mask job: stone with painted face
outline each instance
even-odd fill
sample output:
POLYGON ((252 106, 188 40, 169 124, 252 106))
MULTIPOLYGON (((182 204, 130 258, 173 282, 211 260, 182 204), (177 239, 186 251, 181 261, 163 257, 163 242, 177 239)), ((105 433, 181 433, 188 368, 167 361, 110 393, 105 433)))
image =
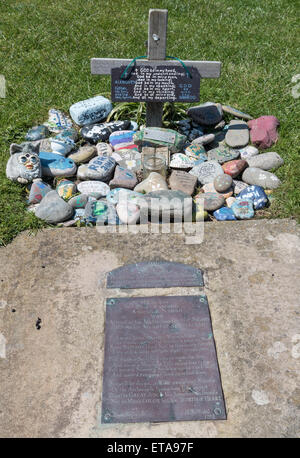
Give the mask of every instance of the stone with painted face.
POLYGON ((30 143, 23 145, 12 144, 10 147, 10 157, 7 163, 6 170, 7 178, 13 181, 16 181, 23 184, 27 184, 33 181, 34 179, 41 178, 42 174, 41 164, 40 159, 38 153, 39 147, 30 143))

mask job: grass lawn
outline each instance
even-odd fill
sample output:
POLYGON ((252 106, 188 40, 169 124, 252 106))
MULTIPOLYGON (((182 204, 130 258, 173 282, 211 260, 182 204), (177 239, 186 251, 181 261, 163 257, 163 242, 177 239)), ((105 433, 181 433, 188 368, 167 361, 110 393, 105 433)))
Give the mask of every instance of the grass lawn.
POLYGON ((276 201, 263 215, 269 217, 300 217, 299 98, 292 97, 292 76, 300 74, 299 51, 300 46, 299 27, 299 2, 288 0, 151 0, 84 0, 47 0, 7 0, 1 3, 0 30, 0 75, 4 75, 7 87, 6 98, 0 98, 0 246, 9 243, 16 234, 25 229, 35 230, 43 226, 42 222, 26 211, 26 187, 9 182, 5 176, 5 168, 9 155, 9 144, 21 142, 30 127, 47 119, 48 110, 53 107, 67 111, 71 104, 98 94, 110 93, 110 76, 91 76, 90 71, 90 57, 119 57, 130 58, 146 54, 145 42, 147 38, 149 8, 167 8, 169 13, 167 53, 182 59, 207 60, 222 60, 222 73, 220 79, 203 80, 201 84, 201 102, 214 101, 232 105, 256 117, 273 114, 281 121, 279 143, 268 151, 277 151, 285 159, 285 165, 276 172, 283 184, 275 193, 276 201))

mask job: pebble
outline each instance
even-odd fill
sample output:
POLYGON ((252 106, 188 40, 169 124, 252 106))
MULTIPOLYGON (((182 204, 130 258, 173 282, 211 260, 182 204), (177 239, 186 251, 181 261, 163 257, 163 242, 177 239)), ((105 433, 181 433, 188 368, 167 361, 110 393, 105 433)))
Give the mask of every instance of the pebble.
POLYGON ((240 155, 240 154, 239 150, 235 150, 225 145, 222 145, 218 144, 220 145, 216 148, 209 150, 207 154, 208 156, 208 160, 211 160, 216 161, 220 164, 222 164, 229 161, 237 159, 240 155))
POLYGON ((125 201, 136 202, 140 199, 144 197, 143 194, 128 189, 122 188, 116 188, 112 190, 106 195, 106 200, 110 203, 114 205, 115 205, 120 201, 125 201))
POLYGON ((235 214, 234 213, 232 209, 227 207, 223 207, 213 212, 213 216, 219 221, 229 221, 236 220, 235 214))
POLYGON ((87 145, 80 147, 76 152, 69 155, 68 158, 72 160, 77 164, 85 163, 90 161, 91 159, 97 155, 97 150, 95 146, 91 145, 87 145))
POLYGON ((214 141, 215 139, 215 134, 211 133, 211 134, 202 135, 202 136, 195 138, 192 142, 192 144, 201 144, 203 145, 208 144, 214 141))
POLYGON ((249 145, 244 148, 240 149, 240 155, 241 159, 246 160, 247 160, 252 157, 257 155, 259 152, 259 151, 256 147, 249 145))
POLYGON ((68 199, 70 198, 76 193, 77 189, 76 184, 73 182, 69 180, 65 180, 65 179, 59 182, 56 188, 58 195, 64 199, 68 199))
POLYGON ((77 167, 74 161, 69 158, 65 158, 65 157, 52 152, 52 153, 47 152, 43 151, 40 151, 39 156, 41 161, 42 171, 43 176, 55 177, 59 177, 61 176, 65 177, 74 176, 76 173, 77 167))
POLYGON ((41 163, 40 158, 38 152, 38 146, 33 145, 30 143, 23 145, 18 145, 14 143, 10 145, 10 156, 7 163, 6 168, 6 174, 7 178, 13 181, 16 181, 23 184, 27 184, 31 182, 36 179, 41 178, 42 174, 41 163))
POLYGON ((72 122, 70 118, 61 111, 56 109, 50 109, 48 113, 48 121, 43 124, 48 128, 50 132, 58 133, 65 129, 68 129, 72 127, 72 122))
POLYGON ((236 199, 236 201, 232 204, 231 208, 233 212, 237 219, 250 219, 254 217, 254 212, 253 203, 251 200, 241 199, 236 199))
POLYGON ((144 193, 149 193, 154 191, 163 190, 167 190, 168 188, 166 180, 163 176, 156 172, 151 172, 148 177, 137 185, 135 186, 134 190, 135 192, 144 193))
POLYGON ((140 208, 132 202, 119 202, 116 207, 117 214, 121 222, 125 224, 136 224, 137 222, 140 218, 140 208))
POLYGON ((140 201, 139 203, 141 210, 141 219, 144 223, 148 212, 153 221, 162 218, 162 221, 168 223, 170 218, 176 222, 182 221, 184 216, 186 222, 188 221, 192 221, 192 212, 193 202, 191 196, 181 191, 167 190, 160 190, 151 192, 144 197, 144 202, 146 202, 146 208, 140 201))
POLYGON ((96 146, 97 154, 100 156, 111 156, 113 152, 113 150, 112 146, 107 143, 103 142, 98 142, 96 146))
POLYGON ((243 172, 242 179, 247 184, 260 186, 266 189, 274 189, 278 188, 281 184, 281 182, 276 175, 270 172, 261 170, 261 169, 253 167, 249 167, 243 172))
POLYGON ((246 122, 242 120, 231 120, 229 124, 229 126, 226 133, 225 140, 228 146, 235 148, 245 147, 249 142, 249 130, 248 126, 246 122))
POLYGON ((88 223, 103 225, 107 222, 108 216, 108 205, 106 202, 102 201, 91 201, 86 204, 84 215, 84 220, 88 223))
POLYGON ((211 102, 207 102, 198 106, 192 107, 188 109, 187 114, 196 122, 202 125, 207 126, 216 125, 222 120, 223 114, 222 108, 220 104, 216 104, 211 102))
POLYGON ((75 144, 73 140, 69 138, 63 139, 65 140, 61 140, 54 138, 50 140, 52 152, 58 154, 65 156, 71 151, 75 148, 75 144))
POLYGON ((185 150, 185 154, 190 157, 195 158, 198 160, 202 160, 202 162, 206 161, 208 159, 206 151, 203 145, 201 144, 195 144, 191 143, 185 150))
POLYGON ((80 126, 97 123, 103 120, 108 116, 112 109, 112 104, 109 99, 102 96, 97 96, 78 102, 72 105, 69 110, 71 116, 74 122, 80 126))
POLYGON ((246 120, 250 120, 252 119, 251 115, 245 113, 239 110, 228 105, 222 105, 222 107, 223 111, 232 115, 238 118, 244 119, 246 120))
POLYGON ((189 173, 192 175, 196 176, 201 185, 205 185, 204 184, 213 182, 216 176, 224 174, 224 172, 220 164, 216 161, 210 160, 211 161, 202 162, 204 163, 195 166, 189 173))
POLYGON ((237 180, 233 180, 233 186, 234 194, 237 195, 244 189, 248 186, 248 184, 242 181, 237 180))
POLYGON ((77 175, 78 179, 85 180, 97 180, 107 182, 112 178, 114 170, 116 165, 116 161, 111 157, 102 156, 98 156, 92 159, 88 164, 80 165, 78 168, 77 175))
POLYGON ((38 207, 35 212, 35 215, 39 218, 51 224, 55 224, 66 221, 72 218, 74 213, 74 209, 66 202, 60 197, 56 191, 49 191, 41 201, 38 207))
POLYGON ((109 142, 111 146, 112 146, 114 151, 116 151, 125 147, 129 145, 134 145, 133 140, 134 131, 128 130, 125 130, 121 131, 113 132, 109 137, 109 142))
POLYGON ((96 124, 90 125, 83 127, 80 132, 83 138, 87 141, 94 144, 108 140, 111 133, 116 131, 125 130, 130 125, 130 121, 126 120, 127 121, 115 121, 107 123, 96 124))
POLYGON ((135 133, 133 137, 133 143, 139 146, 154 146, 154 147, 159 145, 168 147, 171 153, 176 153, 181 151, 186 141, 187 137, 181 134, 174 130, 170 129, 154 127, 149 127, 135 133))
POLYGON ((199 193, 196 197, 195 195, 195 200, 203 200, 203 206, 204 210, 209 211, 213 211, 218 209, 224 205, 225 203, 225 199, 221 194, 214 192, 208 192, 204 193, 199 193))
POLYGON ((236 200, 236 198, 234 197, 228 197, 226 200, 226 205, 230 208, 236 200))
POLYGON ((278 135, 277 128, 279 125, 278 119, 274 116, 263 116, 253 120, 247 122, 250 129, 250 135, 251 141, 257 148, 261 149, 265 149, 271 147, 275 143, 276 143, 278 139, 278 135))
POLYGON ((111 189, 116 188, 125 188, 132 189, 137 185, 138 181, 135 172, 129 170, 118 165, 117 164, 115 171, 113 179, 109 182, 109 185, 111 189))
POLYGON ((141 154, 137 151, 131 150, 125 150, 123 149, 112 153, 112 156, 120 166, 132 171, 137 172, 141 170, 142 168, 141 154))
POLYGON ((26 141, 36 141, 38 140, 47 138, 50 134, 50 133, 47 127, 43 125, 39 125, 32 128, 27 132, 26 137, 25 136, 26 141))
POLYGON ((261 186, 251 185, 253 186, 249 186, 240 192, 240 193, 237 197, 237 199, 242 199, 242 200, 246 199, 248 200, 249 199, 253 201, 253 205, 256 210, 264 208, 268 203, 268 198, 264 190, 261 186))
POLYGON ((231 176, 226 174, 225 174, 217 176, 214 180, 214 186, 217 192, 225 192, 232 187, 233 180, 231 176))
POLYGON ((52 190, 51 186, 39 180, 33 182, 31 186, 28 200, 28 204, 36 204, 40 202, 46 194, 52 190))
MULTIPOLYGON (((222 192, 216 191, 214 184, 215 183, 207 183, 200 189, 202 189, 204 193, 211 192, 215 193, 218 192, 218 194, 222 195, 225 199, 232 196, 233 194, 233 187, 231 187, 227 190, 224 192, 222 192)), ((219 176, 224 176, 222 175, 221 175, 219 176)))
POLYGON ((225 174, 229 175, 233 178, 235 178, 242 173, 244 169, 248 166, 247 162, 244 160, 233 160, 223 164, 222 167, 224 171, 225 174))
POLYGON ((183 169, 191 169, 194 165, 194 160, 186 155, 182 153, 176 153, 171 156, 170 167, 170 168, 183 169))
POLYGON ((78 133, 76 129, 72 128, 66 128, 56 135, 54 138, 58 140, 63 140, 70 139, 74 142, 76 142, 78 139, 78 133))
POLYGON ((249 167, 254 167, 259 168, 263 170, 268 171, 272 169, 276 169, 283 165, 284 163, 283 159, 280 156, 280 155, 275 152, 267 152, 247 159, 247 164, 248 162, 249 167))
POLYGON ((68 204, 72 207, 76 209, 84 209, 88 201, 88 195, 86 194, 81 194, 71 198, 68 202, 68 204))
POLYGON ((193 194, 197 183, 197 177, 190 174, 184 171, 178 170, 173 170, 170 176, 169 181, 170 188, 173 190, 179 190, 186 193, 186 194, 191 195, 193 194))
POLYGON ((98 198, 107 196, 107 195, 110 191, 110 187, 105 183, 101 181, 82 181, 84 182, 80 182, 77 186, 78 191, 83 194, 90 195, 94 196, 98 198))

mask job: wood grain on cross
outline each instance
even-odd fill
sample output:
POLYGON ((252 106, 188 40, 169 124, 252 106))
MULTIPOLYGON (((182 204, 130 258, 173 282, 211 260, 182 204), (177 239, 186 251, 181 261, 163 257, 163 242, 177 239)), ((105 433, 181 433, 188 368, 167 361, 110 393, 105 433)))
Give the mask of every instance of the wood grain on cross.
MULTIPOLYGON (((143 59, 136 61, 136 65, 150 65, 154 67, 166 61, 167 28, 168 10, 150 9, 149 12, 148 39, 148 48, 147 59, 143 59)), ((93 58, 91 61, 91 73, 101 75, 110 74, 112 68, 129 65, 132 59, 98 58, 93 58)), ((192 66, 198 70, 201 78, 219 78, 221 69, 221 62, 215 61, 187 61, 183 61, 186 66, 192 66)), ((146 102, 146 125, 149 127, 160 127, 162 124, 162 119, 163 103, 159 102, 146 102)), ((167 63, 180 66, 180 62, 176 60, 168 60, 167 63)))

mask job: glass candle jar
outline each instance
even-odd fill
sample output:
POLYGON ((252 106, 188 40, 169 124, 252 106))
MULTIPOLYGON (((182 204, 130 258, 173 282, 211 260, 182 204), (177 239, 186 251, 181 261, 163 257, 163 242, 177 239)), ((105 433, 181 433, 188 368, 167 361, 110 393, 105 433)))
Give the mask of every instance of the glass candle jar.
POLYGON ((165 161, 162 157, 152 156, 147 156, 144 158, 143 165, 143 176, 145 180, 148 177, 150 173, 155 172, 160 174, 165 177, 166 177, 166 165, 165 161))

